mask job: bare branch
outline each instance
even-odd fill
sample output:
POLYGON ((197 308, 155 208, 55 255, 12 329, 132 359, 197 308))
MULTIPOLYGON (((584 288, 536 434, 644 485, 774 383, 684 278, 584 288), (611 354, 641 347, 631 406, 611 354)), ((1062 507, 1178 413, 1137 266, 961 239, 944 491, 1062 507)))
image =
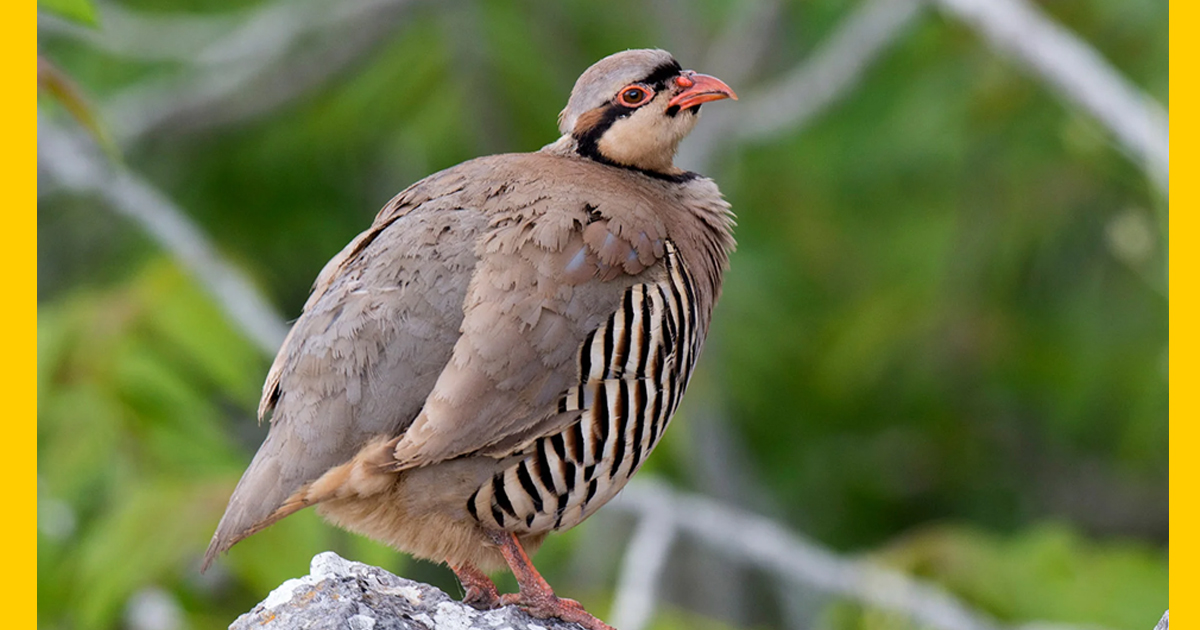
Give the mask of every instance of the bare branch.
POLYGON ((200 62, 197 71, 162 81, 136 85, 106 101, 104 109, 122 144, 133 143, 150 134, 170 129, 172 133, 202 131, 256 117, 312 91, 339 73, 370 50, 399 24, 399 11, 408 4, 407 0, 365 0, 361 2, 332 4, 310 0, 302 3, 279 3, 268 6, 231 33, 201 50, 197 57, 200 62))
POLYGON ((767 86, 747 91, 743 96, 743 105, 736 111, 714 112, 683 146, 680 160, 689 168, 706 171, 720 144, 729 140, 756 141, 804 126, 814 117, 842 98, 860 82, 867 68, 911 26, 921 7, 921 0, 866 0, 800 65, 782 78, 767 86))
POLYGON ((92 194, 101 198, 115 211, 137 223, 201 282, 237 327, 265 354, 274 355, 287 331, 283 320, 245 275, 232 265, 225 261, 200 227, 190 220, 184 211, 149 183, 129 170, 112 165, 86 140, 39 116, 38 125, 38 156, 39 176, 49 176, 55 186, 75 193, 92 194))
MULTIPOLYGON (((975 29, 991 46, 1021 63, 1069 104, 1082 108, 1110 130, 1119 145, 1146 171, 1159 190, 1169 192, 1169 128, 1166 110, 1110 66, 1094 48, 1056 23, 1028 0, 930 0, 949 16, 975 29)), ((860 82, 865 70, 913 23, 923 2, 919 0, 867 0, 811 55, 793 71, 770 86, 747 91, 738 112, 716 110, 683 147, 680 160, 690 168, 706 170, 720 143, 733 140, 758 141, 802 126, 843 97, 860 82)))
POLYGON ((50 13, 38 12, 38 37, 65 37, 81 41, 105 53, 137 61, 195 63, 200 52, 248 18, 247 11, 216 15, 180 14, 148 14, 130 10, 119 4, 104 2, 96 5, 102 29, 92 28, 50 13))
MULTIPOLYGON (((676 525, 667 503, 660 503, 642 515, 626 551, 617 585, 617 589, 612 615, 614 626, 626 630, 640 630, 646 627, 652 618, 658 597, 658 585, 676 534, 676 525)), ((658 491, 659 486, 647 485, 646 492, 651 493, 658 491)))
POLYGON ((1119 143, 1144 169, 1162 191, 1167 193, 1169 182, 1169 130, 1167 116, 1161 105, 1123 77, 1091 46, 1055 22, 1035 5, 1025 0, 934 0, 945 13, 964 22, 976 30, 996 49, 1020 62, 1057 92, 1066 101, 1087 111, 1110 130, 1119 143))
MULTIPOLYGON (((655 481, 634 480, 610 504, 612 511, 622 511, 641 516, 665 513, 671 515, 675 528, 735 560, 764 569, 787 581, 884 610, 903 614, 921 624, 945 630, 1000 630, 1005 627, 984 613, 973 609, 939 587, 863 560, 842 557, 766 518, 742 511, 723 503, 695 495, 677 492, 655 481)), ((1083 630, 1083 626, 1053 623, 1055 630, 1083 630)), ((1023 630, 1048 627, 1043 621, 1017 626, 1023 630)))
POLYGON ((750 79, 765 56, 773 35, 778 29, 781 6, 780 0, 756 0, 751 2, 741 2, 734 5, 740 10, 729 21, 726 28, 714 38, 704 57, 703 65, 704 71, 713 73, 732 85, 741 84, 750 79))
POLYGON ((157 132, 197 132, 245 120, 269 111, 312 91, 358 60, 400 24, 399 15, 413 0, 366 0, 348 3, 330 3, 319 0, 274 2, 252 11, 213 17, 184 15, 150 16, 107 5, 101 9, 108 28, 99 33, 63 24, 61 20, 45 16, 39 17, 39 27, 51 33, 77 37, 107 51, 148 60, 187 61, 183 73, 133 85, 108 98, 102 108, 103 118, 110 123, 119 144, 125 147, 157 132))
POLYGON ((870 0, 865 2, 840 24, 835 32, 799 67, 769 87, 755 92, 750 111, 742 113, 746 123, 738 128, 738 137, 751 141, 771 137, 783 129, 803 126, 813 117, 838 101, 860 82, 867 69, 914 21, 922 4, 917 0, 870 0))
POLYGON ((1000 626, 982 613, 974 611, 938 587, 912 579, 902 574, 861 561, 842 558, 764 518, 740 511, 698 496, 675 493, 665 487, 651 482, 634 481, 611 504, 614 508, 637 514, 649 514, 658 511, 670 511, 679 530, 739 560, 768 570, 777 575, 828 593, 845 597, 882 609, 904 613, 920 623, 946 630, 997 630, 1000 626))

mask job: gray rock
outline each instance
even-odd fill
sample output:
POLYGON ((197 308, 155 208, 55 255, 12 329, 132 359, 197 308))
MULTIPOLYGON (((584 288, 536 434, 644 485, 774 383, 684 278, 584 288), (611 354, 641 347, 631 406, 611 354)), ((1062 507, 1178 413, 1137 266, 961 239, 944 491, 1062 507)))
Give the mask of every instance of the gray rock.
POLYGON ((1169 620, 1169 610, 1164 613, 1154 630, 1168 630, 1169 620))
POLYGON ((230 630, 278 630, 298 628, 314 630, 581 630, 579 626, 563 622, 537 619, 512 606, 489 611, 479 611, 450 598, 446 593, 432 586, 402 578, 376 567, 344 559, 332 552, 323 552, 312 559, 309 575, 284 582, 251 611, 241 616, 230 626, 230 630))

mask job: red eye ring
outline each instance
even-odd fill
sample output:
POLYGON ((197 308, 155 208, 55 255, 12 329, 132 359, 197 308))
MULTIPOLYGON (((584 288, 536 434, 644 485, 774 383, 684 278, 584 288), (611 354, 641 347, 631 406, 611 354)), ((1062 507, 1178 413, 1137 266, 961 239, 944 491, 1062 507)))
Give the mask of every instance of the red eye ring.
POLYGON ((622 89, 618 95, 617 99, 620 104, 627 107, 638 107, 644 104, 653 98, 654 92, 649 88, 643 85, 637 84, 632 84, 622 89))

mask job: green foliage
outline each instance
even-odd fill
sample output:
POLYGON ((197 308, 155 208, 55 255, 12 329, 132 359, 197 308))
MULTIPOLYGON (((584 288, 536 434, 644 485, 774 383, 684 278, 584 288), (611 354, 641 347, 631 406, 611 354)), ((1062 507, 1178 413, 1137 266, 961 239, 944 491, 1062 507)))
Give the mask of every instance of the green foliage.
POLYGON ((38 10, 46 10, 81 23, 94 26, 98 24, 96 10, 91 0, 38 0, 38 10))
POLYGON ((258 598, 288 578, 307 572, 308 561, 314 553, 330 548, 355 551, 355 556, 386 566, 396 556, 376 544, 337 535, 310 513, 301 514, 242 544, 227 566, 218 565, 215 579, 201 580, 198 561, 237 478, 247 463, 247 447, 230 439, 251 425, 266 361, 246 340, 232 330, 207 296, 171 265, 159 259, 132 276, 127 286, 114 289, 77 291, 39 309, 38 411, 39 503, 55 507, 39 513, 39 617, 44 623, 86 628, 116 627, 128 598, 144 586, 172 587, 198 617, 223 609, 200 627, 223 627, 258 598), (238 584, 239 596, 221 598, 233 579, 238 584), (280 556, 280 548, 297 552, 280 556))
MULTIPOLYGON (((1031 619, 1125 630, 1140 630, 1152 625, 1167 607, 1168 565, 1164 552, 1142 544, 1126 542, 1093 542, 1065 524, 1047 522, 1011 536, 992 535, 970 526, 933 526, 899 538, 874 557, 895 568, 934 581, 1002 621, 1017 623, 1031 619)), ((829 610, 827 621, 832 628, 870 630, 914 627, 902 618, 844 603, 829 610)))
POLYGON ((112 626, 126 600, 139 586, 176 580, 196 555, 195 545, 208 534, 210 517, 229 488, 213 478, 235 476, 243 458, 222 421, 221 406, 249 407, 255 396, 254 376, 263 368, 263 360, 222 321, 222 315, 172 267, 159 263, 138 274, 127 287, 110 293, 80 292, 39 310, 39 500, 59 501, 70 508, 76 527, 50 536, 43 522, 39 539, 39 618, 50 620, 65 615, 80 628, 112 626))
POLYGON ((969 527, 935 527, 901 539, 882 554, 885 560, 906 571, 934 579, 1002 619, 1016 621, 1030 619, 1096 625, 1112 628, 1135 630, 1146 627, 1148 619, 1154 621, 1167 607, 1168 567, 1165 553, 1146 545, 1128 542, 1092 542, 1067 525, 1048 522, 1008 538, 984 533, 969 527))
MULTIPOLYGON (((1014 527, 1047 506, 1039 491, 1061 494, 1078 479, 1055 474, 1097 456, 1114 461, 1121 474, 1166 479, 1166 300, 1142 272, 1114 254, 1105 232, 1125 215, 1152 227, 1155 201, 1138 169, 1103 143, 1080 155, 1065 138, 1079 121, 1034 82, 946 26, 928 22, 895 51, 856 95, 804 134, 737 152, 720 182, 739 210, 739 245, 715 327, 721 338, 719 363, 704 363, 729 384, 735 423, 745 430, 763 477, 821 539, 851 547, 934 517, 956 515, 1014 527), (845 510, 846 518, 808 517, 816 505, 845 510)), ((1157 278, 1165 246, 1150 229, 1152 244, 1146 263, 1157 278)))

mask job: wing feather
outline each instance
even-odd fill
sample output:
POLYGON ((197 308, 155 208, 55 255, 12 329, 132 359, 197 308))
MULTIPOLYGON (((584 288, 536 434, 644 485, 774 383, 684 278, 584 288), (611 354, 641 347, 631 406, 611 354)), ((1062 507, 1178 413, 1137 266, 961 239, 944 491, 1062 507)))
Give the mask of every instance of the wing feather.
POLYGON ((302 313, 287 336, 269 372, 259 410, 260 418, 270 415, 271 430, 236 487, 206 555, 208 561, 240 539, 282 516, 275 511, 298 489, 351 458, 375 435, 399 435, 416 415, 450 356, 462 317, 462 304, 476 259, 472 245, 486 226, 486 218, 478 211, 454 210, 434 199, 420 205, 396 204, 325 266, 302 313))
POLYGON ((472 453, 501 451, 565 428, 577 415, 558 413, 558 399, 578 381, 577 351, 588 333, 595 330, 619 307, 627 288, 658 272, 655 242, 661 251, 661 234, 638 229, 635 242, 611 231, 612 223, 604 218, 587 224, 583 203, 569 209, 527 207, 523 216, 489 231, 481 243, 479 261, 465 297, 461 332, 445 370, 441 373, 414 423, 396 443, 396 469, 427 465, 472 453), (573 215, 569 221, 553 216, 564 211, 573 215), (561 235, 545 228, 548 223, 559 227, 561 235))

